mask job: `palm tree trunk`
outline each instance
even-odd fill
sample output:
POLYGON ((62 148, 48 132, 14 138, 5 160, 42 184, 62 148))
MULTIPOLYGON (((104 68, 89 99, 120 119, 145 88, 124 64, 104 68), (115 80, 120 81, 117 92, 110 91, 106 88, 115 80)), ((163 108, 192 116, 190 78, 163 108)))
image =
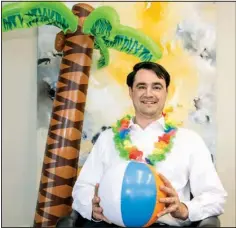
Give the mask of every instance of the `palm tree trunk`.
POLYGON ((72 10, 74 14, 78 16, 79 24, 77 31, 75 33, 65 35, 65 45, 63 49, 64 55, 60 67, 60 73, 57 85, 56 95, 54 100, 52 114, 48 134, 44 159, 38 197, 34 221, 34 227, 46 227, 55 226, 58 219, 63 216, 68 215, 71 210, 72 199, 71 195, 73 186, 77 176, 78 161, 84 116, 84 111, 90 71, 92 59, 92 55, 94 43, 94 37, 82 34, 82 27, 84 19, 89 15, 93 8, 86 4, 76 4, 72 10))

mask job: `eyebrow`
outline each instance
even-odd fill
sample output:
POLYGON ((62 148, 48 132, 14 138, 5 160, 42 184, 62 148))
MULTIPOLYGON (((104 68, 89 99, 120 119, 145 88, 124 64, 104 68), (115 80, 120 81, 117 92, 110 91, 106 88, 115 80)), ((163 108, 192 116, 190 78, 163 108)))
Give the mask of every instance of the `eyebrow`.
MULTIPOLYGON (((148 84, 143 82, 138 82, 140 83, 137 83, 136 87, 146 85, 148 84)), ((162 87, 164 86, 159 82, 156 82, 151 84, 153 85, 156 86, 154 85, 158 85, 162 87)))

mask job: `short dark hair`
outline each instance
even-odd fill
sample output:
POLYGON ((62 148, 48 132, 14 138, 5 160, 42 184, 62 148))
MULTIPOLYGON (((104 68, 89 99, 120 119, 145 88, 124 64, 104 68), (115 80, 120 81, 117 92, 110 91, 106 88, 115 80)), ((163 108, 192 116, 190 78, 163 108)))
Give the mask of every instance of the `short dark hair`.
POLYGON ((138 70, 143 69, 151 70, 156 73, 157 77, 159 78, 163 78, 165 80, 166 84, 166 87, 167 89, 170 83, 170 76, 169 74, 164 67, 159 64, 152 62, 139 62, 141 63, 137 63, 133 68, 133 70, 132 72, 128 74, 126 82, 127 86, 131 88, 133 87, 134 79, 135 81, 135 76, 138 70))

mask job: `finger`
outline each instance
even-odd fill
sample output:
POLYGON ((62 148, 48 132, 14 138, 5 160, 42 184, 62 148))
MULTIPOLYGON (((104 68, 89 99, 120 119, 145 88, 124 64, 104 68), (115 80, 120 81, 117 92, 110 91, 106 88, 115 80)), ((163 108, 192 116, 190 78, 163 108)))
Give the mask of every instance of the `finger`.
POLYGON ((95 196, 92 200, 93 205, 94 204, 98 204, 100 202, 100 198, 95 196))
POLYGON ((93 215, 94 219, 99 220, 103 220, 103 215, 100 213, 93 212, 93 215))
POLYGON ((158 214, 158 217, 160 217, 166 214, 171 213, 177 210, 178 206, 177 208, 177 204, 173 204, 175 205, 170 205, 172 206, 168 207, 158 214))
POLYGON ((99 185, 98 182, 95 186, 95 189, 94 196, 98 196, 98 191, 99 185))
POLYGON ((102 220, 106 222, 107 223, 111 224, 111 222, 101 213, 93 212, 93 217, 98 220, 102 220))
POLYGON ((103 210, 101 207, 94 207, 93 210, 93 212, 102 214, 103 210))
POLYGON ((173 188, 171 184, 167 178, 163 175, 160 173, 159 174, 159 175, 163 182, 165 186, 172 188, 173 188))
POLYGON ((110 224, 112 223, 103 215, 101 216, 103 217, 102 220, 110 224))
POLYGON ((177 194, 173 188, 168 187, 164 186, 160 186, 160 190, 165 192, 166 193, 171 196, 176 196, 176 194, 177 194))
POLYGON ((172 204, 177 202, 177 198, 175 197, 168 197, 166 198, 161 198, 160 197, 159 202, 162 203, 172 204))

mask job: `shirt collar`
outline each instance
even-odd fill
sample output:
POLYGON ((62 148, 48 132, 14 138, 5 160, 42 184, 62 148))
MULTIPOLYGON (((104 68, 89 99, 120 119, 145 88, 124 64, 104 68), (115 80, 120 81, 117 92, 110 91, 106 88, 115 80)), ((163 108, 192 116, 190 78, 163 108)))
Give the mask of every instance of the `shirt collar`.
MULTIPOLYGON (((153 129, 160 128, 160 125, 164 130, 165 126, 165 120, 163 116, 157 120, 154 121, 147 126, 148 127, 152 128, 153 129)), ((132 128, 130 129, 134 128, 134 130, 137 126, 139 127, 138 125, 134 123, 134 118, 135 117, 131 118, 129 125, 129 128, 132 128)))

